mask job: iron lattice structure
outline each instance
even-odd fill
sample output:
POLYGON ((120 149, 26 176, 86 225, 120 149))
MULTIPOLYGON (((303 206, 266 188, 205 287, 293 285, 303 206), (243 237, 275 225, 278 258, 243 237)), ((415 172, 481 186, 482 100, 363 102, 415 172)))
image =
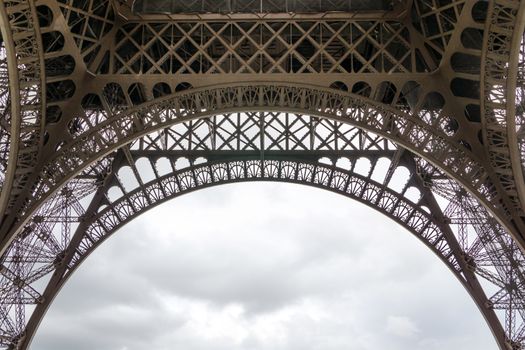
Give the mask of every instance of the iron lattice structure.
POLYGON ((518 0, 397 0, 393 1, 293 0, 178 1, 74 0, 1 0, 0 5, 0 256, 0 349, 26 349, 51 302, 72 273, 101 242, 138 215, 170 199, 201 188, 241 181, 279 181, 305 184, 339 193, 368 205, 405 227, 442 260, 472 297, 490 327, 501 350, 525 349, 525 192, 523 165, 525 161, 525 3, 518 0))

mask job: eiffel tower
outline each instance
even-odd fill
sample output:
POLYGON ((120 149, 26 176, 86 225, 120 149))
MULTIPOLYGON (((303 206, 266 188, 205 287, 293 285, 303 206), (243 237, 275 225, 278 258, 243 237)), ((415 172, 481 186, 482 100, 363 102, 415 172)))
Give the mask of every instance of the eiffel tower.
POLYGON ((27 349, 40 323, 56 294, 87 256, 117 230, 148 209, 190 191, 228 183, 248 181, 276 181, 304 184, 332 191, 360 201, 405 227, 442 260, 471 296, 492 331, 500 350, 525 350, 525 106, 525 1, 505 0, 0 0, 0 349, 27 349), (391 186, 402 177, 402 189, 391 186))

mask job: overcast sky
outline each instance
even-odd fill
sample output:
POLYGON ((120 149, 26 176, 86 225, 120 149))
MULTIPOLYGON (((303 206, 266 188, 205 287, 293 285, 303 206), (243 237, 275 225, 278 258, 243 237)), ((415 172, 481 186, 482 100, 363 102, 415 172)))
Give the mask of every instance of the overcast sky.
POLYGON ((116 234, 92 255, 61 292, 44 320, 32 346, 34 350, 135 350, 143 349, 224 350, 433 350, 464 349, 493 350, 497 348, 489 330, 474 304, 450 272, 424 245, 403 229, 374 211, 352 200, 329 192, 297 185, 268 183, 252 183, 221 186, 196 192, 176 199, 141 216, 116 234))

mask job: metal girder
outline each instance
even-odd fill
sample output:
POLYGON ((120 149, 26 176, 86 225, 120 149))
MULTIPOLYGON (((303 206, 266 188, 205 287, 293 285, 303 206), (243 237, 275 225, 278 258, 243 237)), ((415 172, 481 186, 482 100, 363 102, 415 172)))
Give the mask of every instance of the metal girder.
POLYGON ((1 262, 0 345, 26 347, 52 298, 74 268, 72 261, 79 261, 108 234, 140 213, 179 193, 214 184, 252 179, 303 182, 344 193, 340 184, 358 178, 364 181, 361 191, 352 195, 402 223, 417 234, 435 224, 440 234, 422 238, 450 266, 481 309, 502 350, 524 348, 525 323, 524 266, 525 228, 523 168, 525 143, 523 94, 525 4, 517 0, 418 0, 395 2, 392 10, 377 12, 289 13, 208 13, 144 14, 132 12, 132 0, 17 0, 0 2, 0 160, 0 240, 1 262), (403 188, 392 193, 391 181, 403 165, 412 175, 403 188), (130 190, 116 174, 126 163, 138 185, 130 190), (369 172, 356 176, 354 167, 358 158, 369 159, 369 172), (381 156, 391 160, 382 181, 376 181, 381 156), (155 180, 148 181, 138 158, 148 159, 155 180), (53 273, 48 290, 36 290, 34 283, 53 273), (162 174, 156 161, 167 158, 172 175, 162 174), (405 199, 413 186, 423 195, 416 202, 405 199), (433 194, 446 198, 449 203, 442 214, 433 194), (409 222, 417 214, 428 223, 416 229, 409 222), (351 168, 333 167, 341 158, 346 156, 351 168), (477 278, 487 281, 497 292, 487 293, 477 278), (108 198, 109 187, 122 192, 120 198, 108 198), (184 170, 172 159, 188 159, 184 170), (29 317, 28 305, 36 305, 36 311, 29 317), (105 222, 95 231, 88 225, 105 222), (425 208, 440 215, 430 218, 425 208), (160 179, 172 187, 158 186, 160 179))

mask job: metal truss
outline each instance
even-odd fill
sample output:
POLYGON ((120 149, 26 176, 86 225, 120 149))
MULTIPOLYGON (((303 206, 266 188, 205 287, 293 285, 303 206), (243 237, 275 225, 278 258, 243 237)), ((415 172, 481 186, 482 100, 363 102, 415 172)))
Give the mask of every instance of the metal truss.
POLYGON ((114 74, 165 74, 169 73, 182 74, 267 73, 375 73, 379 72, 390 73, 422 72, 430 70, 419 50, 411 45, 407 26, 397 21, 379 20, 373 22, 362 20, 331 20, 303 21, 290 19, 285 21, 278 20, 237 23, 213 21, 199 22, 169 22, 159 23, 129 22, 115 33, 122 38, 117 46, 92 69, 96 72, 108 72, 114 74))
POLYGON ((27 349, 39 323, 56 294, 81 262, 110 235, 141 213, 179 195, 210 186, 239 181, 281 181, 306 184, 333 191, 365 203, 404 226, 440 257, 471 295, 489 325, 501 350, 525 349, 525 227, 523 167, 525 152, 523 92, 525 4, 519 1, 423 0, 395 1, 393 7, 379 11, 348 12, 335 1, 322 2, 334 12, 239 11, 148 13, 133 10, 132 0, 0 0, 0 253, 0 348, 27 349), (448 205, 440 207, 436 198, 444 198, 448 205))
POLYGON ((347 0, 242 0, 193 0, 181 2, 176 2, 168 0, 157 0, 155 1, 143 0, 134 1, 133 8, 134 12, 147 13, 287 13, 291 12, 296 13, 317 13, 337 10, 346 12, 362 10, 372 11, 375 10, 386 10, 390 8, 389 2, 384 0, 376 0, 372 1, 364 0, 360 0, 352 2, 347 0))

